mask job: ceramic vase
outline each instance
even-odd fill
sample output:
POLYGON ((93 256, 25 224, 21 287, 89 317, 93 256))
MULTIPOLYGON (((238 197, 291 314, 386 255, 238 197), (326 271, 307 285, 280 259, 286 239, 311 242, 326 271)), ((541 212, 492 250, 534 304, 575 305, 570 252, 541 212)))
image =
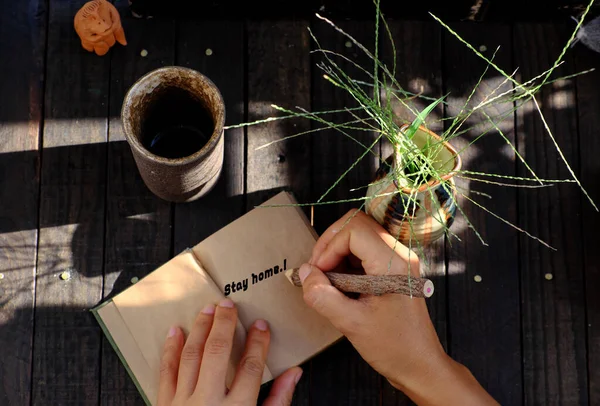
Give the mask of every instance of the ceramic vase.
MULTIPOLYGON (((448 142, 443 142, 439 136, 424 127, 420 127, 416 132, 413 138, 414 145, 423 151, 425 146, 436 145, 425 149, 430 152, 434 168, 441 174, 440 179, 432 180, 418 188, 404 187, 400 186, 391 174, 401 162, 401 157, 392 154, 383 162, 378 170, 374 181, 367 190, 366 212, 378 221, 392 236, 396 237, 405 245, 414 247, 418 244, 427 245, 444 235, 446 229, 452 225, 456 210, 456 189, 453 177, 461 166, 461 160, 455 149, 448 142)), ((405 125, 400 129, 403 133, 409 125, 405 125)))

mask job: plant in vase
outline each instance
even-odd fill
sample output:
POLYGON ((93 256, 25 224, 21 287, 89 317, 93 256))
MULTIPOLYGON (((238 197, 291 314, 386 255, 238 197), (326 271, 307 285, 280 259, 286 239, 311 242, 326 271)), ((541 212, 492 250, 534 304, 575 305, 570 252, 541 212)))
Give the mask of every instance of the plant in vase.
POLYGON ((455 214, 463 215, 468 227, 486 244, 462 208, 460 200, 474 205, 550 248, 548 244, 488 209, 455 185, 454 177, 506 187, 546 187, 558 182, 576 183, 597 211, 596 206, 576 177, 555 140, 536 99, 536 93, 545 85, 577 75, 553 79, 552 74, 562 61, 567 50, 572 43, 593 2, 589 3, 565 47, 550 69, 523 83, 516 81, 514 73, 507 73, 494 63, 495 52, 489 59, 481 53, 437 17, 432 17, 487 64, 486 68, 457 114, 444 118, 446 129, 438 134, 431 131, 425 120, 438 105, 445 103, 445 97, 434 99, 404 90, 397 81, 395 55, 390 67, 381 61, 378 54, 380 25, 396 55, 394 43, 390 29, 381 14, 379 0, 375 0, 375 44, 373 52, 328 19, 317 15, 367 56, 372 63, 367 69, 346 56, 323 48, 316 37, 310 32, 316 46, 315 52, 323 55, 323 61, 317 65, 323 72, 323 78, 330 84, 346 91, 357 104, 340 110, 313 112, 300 108, 295 110, 273 105, 283 115, 231 127, 254 125, 270 121, 293 118, 309 119, 319 124, 319 128, 287 136, 275 142, 326 129, 333 129, 360 145, 363 151, 358 158, 316 202, 299 204, 303 206, 330 204, 353 201, 360 202, 363 209, 380 223, 399 241, 413 249, 422 251, 425 246, 444 235, 450 239, 459 237, 452 232, 451 227, 455 214), (541 179, 521 155, 513 143, 503 132, 500 124, 527 103, 532 104, 548 135, 571 175, 570 179, 541 179), (524 178, 499 173, 479 172, 462 168, 460 155, 484 136, 500 136, 530 175, 524 178), (378 156, 380 166, 372 183, 365 185, 367 196, 337 201, 325 200, 329 193, 361 160, 370 155, 378 156), (502 84, 474 98, 488 70, 496 70, 503 78, 502 84), (365 131, 377 134, 368 146, 351 135, 352 131, 365 131), (453 143, 472 129, 477 129, 477 136, 459 149, 453 143), (341 112, 350 113, 352 120, 336 122, 325 119, 323 115, 341 112), (356 68, 366 80, 357 80, 341 68, 339 60, 356 68), (383 141, 390 143, 392 152, 388 157, 379 157, 378 145, 383 141), (394 111, 398 104, 411 113, 413 120, 401 120, 394 111), (495 116, 492 107, 507 103, 512 107, 495 116), (419 111, 411 102, 416 99, 426 101, 429 105, 419 111))
POLYGON ((410 139, 418 157, 421 153, 421 167, 418 163, 406 164, 406 154, 399 148, 394 146, 394 151, 379 168, 373 183, 367 188, 367 201, 364 209, 402 243, 410 246, 413 241, 425 245, 441 237, 452 224, 456 211, 456 189, 453 177, 461 168, 460 156, 454 148, 434 133, 423 126, 413 129, 407 123, 400 128, 398 136, 410 139), (427 167, 427 172, 423 171, 427 167))

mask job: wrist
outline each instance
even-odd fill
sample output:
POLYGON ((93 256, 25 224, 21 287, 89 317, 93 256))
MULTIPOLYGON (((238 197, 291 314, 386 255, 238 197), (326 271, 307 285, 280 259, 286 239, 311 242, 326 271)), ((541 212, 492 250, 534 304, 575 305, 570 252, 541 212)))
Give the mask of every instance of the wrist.
POLYGON ((395 388, 403 392, 412 398, 411 393, 419 394, 426 392, 428 387, 432 382, 436 382, 442 379, 447 379, 451 374, 453 360, 442 350, 440 345, 440 351, 433 354, 428 354, 421 357, 424 360, 418 364, 418 368, 410 369, 409 376, 403 373, 399 376, 387 377, 390 384, 395 388))
POLYGON ((402 391, 418 405, 458 405, 465 406, 472 405, 477 406, 498 404, 485 390, 466 367, 451 358, 444 353, 435 357, 431 357, 432 362, 427 363, 419 375, 400 383, 390 380, 391 385, 402 391))

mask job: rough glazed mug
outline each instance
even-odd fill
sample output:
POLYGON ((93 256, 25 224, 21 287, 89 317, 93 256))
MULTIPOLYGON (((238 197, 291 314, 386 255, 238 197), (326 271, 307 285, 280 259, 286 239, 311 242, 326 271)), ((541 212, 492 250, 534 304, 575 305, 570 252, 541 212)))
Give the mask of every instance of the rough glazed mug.
POLYGON ((209 192, 216 183, 222 170, 224 151, 223 129, 225 118, 225 109, 223 99, 218 89, 210 79, 191 69, 180 67, 165 67, 153 71, 140 78, 129 90, 125 97, 121 113, 125 136, 131 148, 137 167, 146 186, 156 195, 164 200, 176 202, 187 202, 200 198, 209 192), (168 145, 172 144, 165 155, 153 150, 155 144, 168 145), (177 151, 173 154, 173 148, 183 148, 188 144, 193 147, 188 151, 177 151), (175 125, 179 132, 168 131, 175 125))

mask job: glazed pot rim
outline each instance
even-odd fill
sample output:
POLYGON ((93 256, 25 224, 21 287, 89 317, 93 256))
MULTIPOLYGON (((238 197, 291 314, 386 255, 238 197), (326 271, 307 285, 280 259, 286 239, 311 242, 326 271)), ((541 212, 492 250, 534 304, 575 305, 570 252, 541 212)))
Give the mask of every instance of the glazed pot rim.
MULTIPOLYGON (((404 187, 400 191, 405 194, 419 193, 438 185, 443 181, 453 178, 460 169, 462 165, 462 159, 454 147, 446 141, 443 141, 441 137, 423 125, 419 126, 419 130, 423 131, 433 138, 441 142, 441 143, 446 149, 450 151, 454 158, 454 165, 452 170, 445 175, 441 176, 441 180, 432 180, 422 185, 418 188, 404 187)), ((399 130, 403 133, 409 126, 409 124, 403 124, 399 130)))
POLYGON ((192 163, 205 156, 218 144, 219 140, 223 133, 225 120, 225 107, 223 98, 221 92, 211 79, 199 72, 193 69, 179 66, 166 66, 150 71, 141 77, 130 87, 125 96, 121 110, 121 119, 125 136, 131 147, 136 149, 142 155, 152 160, 168 166, 180 166, 192 163), (201 149, 188 156, 177 158, 167 158, 154 154, 144 147, 138 138, 134 133, 130 121, 124 119, 125 110, 130 108, 131 98, 134 93, 139 91, 139 88, 146 82, 158 75, 165 72, 176 72, 183 75, 192 76, 198 78, 214 91, 219 103, 222 113, 219 119, 214 124, 214 128, 210 138, 201 149))

